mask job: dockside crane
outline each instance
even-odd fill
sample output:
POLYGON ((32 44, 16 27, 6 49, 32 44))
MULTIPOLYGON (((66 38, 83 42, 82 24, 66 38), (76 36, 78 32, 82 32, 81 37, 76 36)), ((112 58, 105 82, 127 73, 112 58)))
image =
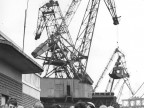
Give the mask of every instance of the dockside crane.
POLYGON ((77 52, 75 48, 71 37, 67 25, 69 25, 71 20, 75 13, 75 12, 79 5, 81 1, 82 0, 73 0, 66 13, 65 18, 63 15, 59 6, 59 5, 58 1, 50 0, 50 1, 39 8, 39 12, 38 16, 37 27, 35 38, 35 40, 39 39, 44 29, 46 29, 48 39, 37 47, 32 53, 32 56, 35 58, 40 59, 44 61, 43 65, 46 66, 46 71, 44 75, 42 76, 46 76, 48 77, 52 75, 53 74, 55 74, 55 77, 59 77, 64 78, 62 77, 73 78, 79 78, 74 67, 73 68, 73 63, 76 57, 76 56, 73 52, 74 49, 77 52), (53 66, 52 70, 50 70, 50 67, 52 64, 53 66))
MULTIPOLYGON (((46 75, 47 77, 55 73, 55 77, 60 77, 77 78, 83 81, 87 80, 88 79, 91 83, 92 81, 89 76, 86 72, 86 69, 92 41, 93 36, 98 12, 100 3, 100 0, 89 0, 87 6, 81 25, 76 39, 75 43, 73 44, 72 38, 69 33, 68 28, 69 23, 71 20, 81 1, 82 0, 73 0, 64 18, 64 16, 63 16, 59 6, 58 2, 53 0, 50 0, 50 1, 41 7, 39 9, 39 13, 37 27, 35 39, 39 39, 44 29, 46 28, 48 39, 34 50, 32 53, 33 57, 44 61, 44 66, 48 65, 47 66, 46 75), (48 73, 48 69, 49 71, 51 65, 53 65, 52 71, 51 69, 48 73)), ((113 0, 104 0, 105 3, 112 17, 114 26, 119 24, 118 17, 117 17, 115 4, 113 0)))

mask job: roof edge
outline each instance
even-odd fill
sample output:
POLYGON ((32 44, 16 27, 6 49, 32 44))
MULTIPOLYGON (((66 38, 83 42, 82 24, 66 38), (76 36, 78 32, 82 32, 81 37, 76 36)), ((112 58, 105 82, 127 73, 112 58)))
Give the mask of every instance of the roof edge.
POLYGON ((1 36, 6 40, 3 40, 0 42, 11 46, 24 56, 27 60, 28 59, 37 66, 43 70, 42 66, 41 66, 29 56, 23 51, 22 52, 22 48, 21 48, 9 38, 2 32, 0 30, 0 36, 1 36))

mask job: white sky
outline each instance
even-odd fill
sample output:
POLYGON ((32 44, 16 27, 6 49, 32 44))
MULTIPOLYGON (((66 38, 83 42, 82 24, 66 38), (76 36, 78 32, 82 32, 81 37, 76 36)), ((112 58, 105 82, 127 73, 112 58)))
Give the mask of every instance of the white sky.
MULTIPOLYGON (((118 16, 121 16, 120 20, 120 24, 118 26, 114 26, 110 15, 103 1, 101 0, 101 2, 96 23, 95 32, 92 44, 91 51, 87 71, 94 81, 94 86, 107 64, 113 52, 117 46, 116 41, 119 40, 119 46, 122 51, 125 55, 127 64, 128 71, 130 74, 130 82, 132 87, 135 92, 144 81, 143 75, 144 69, 144 47, 143 49, 144 43, 144 29, 143 31, 144 25, 144 0, 115 0, 117 8, 117 12, 118 16)), ((4 33, 16 43, 22 48, 23 36, 23 31, 24 19, 26 4, 27 0, 0 0, 0 30, 4 33)), ((29 0, 29 5, 27 17, 26 33, 25 42, 25 52, 31 57, 31 52, 41 43, 40 39, 46 37, 44 35, 37 41, 34 40, 34 35, 36 30, 36 26, 38 15, 38 8, 47 2, 47 0, 29 0)), ((85 4, 84 0, 83 0, 80 7, 82 9, 78 13, 74 18, 69 28, 71 35, 75 37, 81 21, 82 15, 85 9, 83 5, 85 4)), ((108 80, 104 78, 107 76, 109 72, 107 72, 99 86, 97 91, 104 91, 106 87, 108 80)), ((66 10, 71 0, 59 0, 60 5, 62 10, 66 10)), ((130 96, 130 92, 126 86, 122 95, 122 96, 126 98, 130 96)), ((136 96, 141 96, 144 92, 142 89, 136 96)))

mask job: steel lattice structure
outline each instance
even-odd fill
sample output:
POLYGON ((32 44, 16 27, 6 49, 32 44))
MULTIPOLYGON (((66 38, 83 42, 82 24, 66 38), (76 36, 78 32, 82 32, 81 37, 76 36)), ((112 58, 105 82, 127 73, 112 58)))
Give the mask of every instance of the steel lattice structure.
POLYGON ((46 28, 47 34, 48 39, 33 51, 32 54, 35 58, 38 58, 44 60, 44 65, 48 65, 47 69, 51 65, 53 65, 53 69, 47 73, 47 76, 49 76, 54 73, 55 75, 55 77, 66 77, 70 78, 77 77, 75 68, 73 67, 72 63, 73 61, 71 57, 72 53, 74 55, 72 51, 73 51, 73 43, 71 39, 68 34, 68 31, 66 26, 65 21, 59 6, 58 2, 56 1, 51 0, 51 1, 42 6, 39 10, 39 14, 37 26, 37 30, 35 38, 36 40, 40 38, 41 34, 42 33, 44 28, 46 28), (62 74, 65 73, 65 75, 62 74))
MULTIPOLYGON (((81 25, 75 42, 75 46, 78 51, 81 52, 81 56, 80 54, 78 55, 79 61, 77 65, 79 72, 83 74, 84 75, 85 75, 88 61, 89 53, 90 55, 90 50, 91 46, 94 33, 96 21, 98 13, 100 2, 102 0, 89 0, 88 3, 83 19, 81 25)), ((105 3, 111 15, 113 20, 113 24, 115 25, 119 24, 118 19, 116 12, 115 4, 113 0, 104 0, 105 3)))
MULTIPOLYGON (((58 2, 53 0, 50 0, 50 1, 41 7, 39 9, 39 14, 38 18, 36 34, 35 39, 39 39, 44 29, 46 28, 47 35, 48 39, 38 47, 32 52, 33 57, 44 60, 44 65, 47 65, 47 76, 49 76, 54 73, 56 78, 57 77, 61 77, 76 78, 83 80, 82 81, 89 79, 90 83, 92 81, 86 72, 86 69, 92 41, 93 36, 99 7, 100 3, 100 0, 89 0, 83 19, 76 39, 75 44, 73 44, 72 38, 69 33, 68 26, 76 11, 81 1, 82 0, 72 0, 72 2, 67 12, 66 13, 65 17, 63 16, 58 2), (51 64, 52 66, 53 64, 53 69, 50 71, 48 71, 51 64)), ((115 4, 113 0, 104 0, 105 3, 112 17, 114 24, 115 25, 119 24, 117 15, 116 13, 115 4)))

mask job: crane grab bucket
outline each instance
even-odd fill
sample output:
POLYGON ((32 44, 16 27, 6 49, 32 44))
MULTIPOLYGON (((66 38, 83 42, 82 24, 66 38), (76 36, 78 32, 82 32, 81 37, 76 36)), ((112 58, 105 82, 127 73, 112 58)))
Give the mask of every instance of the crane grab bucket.
POLYGON ((119 66, 118 67, 114 67, 112 73, 109 73, 109 76, 114 79, 119 79, 129 77, 129 74, 125 72, 124 68, 119 66))

